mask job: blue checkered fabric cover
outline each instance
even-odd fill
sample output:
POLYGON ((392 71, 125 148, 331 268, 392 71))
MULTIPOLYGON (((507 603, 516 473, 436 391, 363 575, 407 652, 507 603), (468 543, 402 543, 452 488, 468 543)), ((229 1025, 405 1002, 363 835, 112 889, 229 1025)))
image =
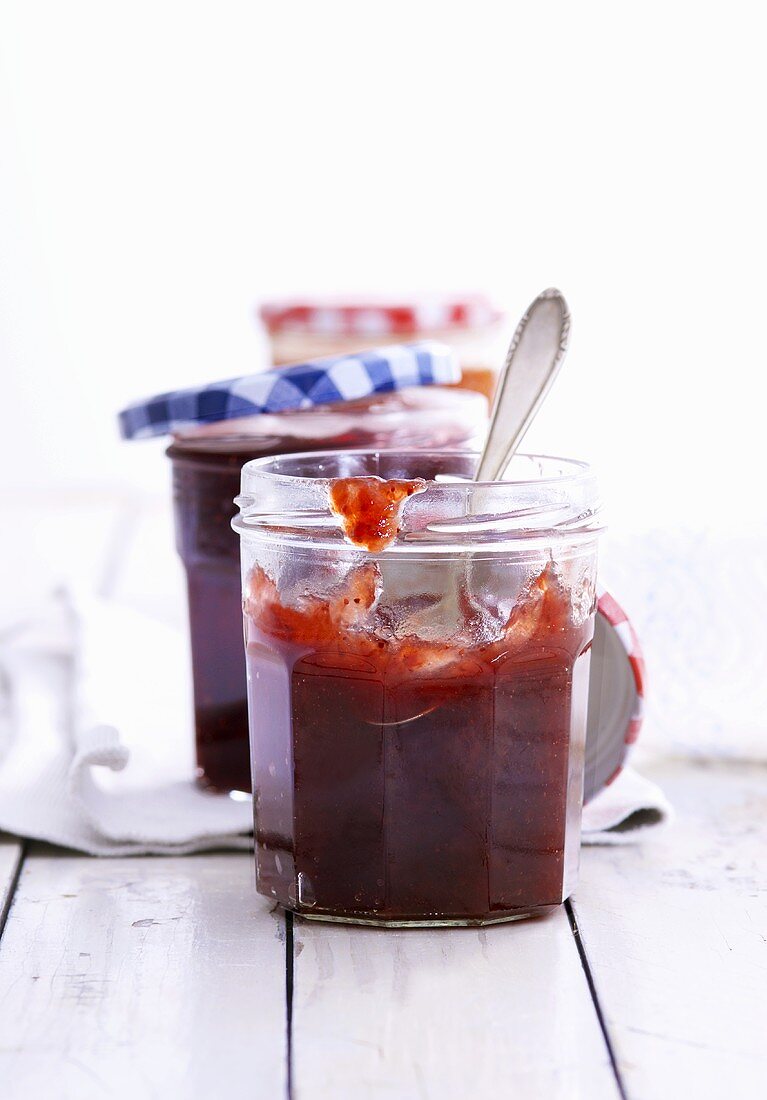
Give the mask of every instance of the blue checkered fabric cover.
POLYGON ((375 348, 352 355, 324 358, 248 376, 162 394, 131 404, 119 413, 120 433, 126 440, 169 434, 197 423, 207 423, 252 415, 310 408, 314 406, 357 399, 406 387, 460 381, 460 369, 454 355, 447 346, 433 340, 375 348))

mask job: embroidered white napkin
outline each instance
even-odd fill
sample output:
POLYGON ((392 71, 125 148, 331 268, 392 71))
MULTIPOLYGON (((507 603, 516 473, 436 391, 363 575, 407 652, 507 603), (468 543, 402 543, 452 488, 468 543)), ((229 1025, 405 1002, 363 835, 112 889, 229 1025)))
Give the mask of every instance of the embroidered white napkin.
MULTIPOLYGON (((205 793, 195 785, 187 650, 182 632, 118 603, 71 596, 61 591, 24 619, 0 622, 0 830, 59 844, 96 855, 181 854, 212 848, 249 848, 252 844, 251 803, 205 793)), ((588 805, 584 813, 584 843, 627 843, 668 820, 672 811, 661 790, 629 769, 588 805)))

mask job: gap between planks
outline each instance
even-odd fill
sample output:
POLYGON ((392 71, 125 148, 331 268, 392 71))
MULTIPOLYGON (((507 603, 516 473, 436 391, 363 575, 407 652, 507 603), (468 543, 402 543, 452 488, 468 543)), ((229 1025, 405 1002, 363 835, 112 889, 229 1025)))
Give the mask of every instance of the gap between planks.
POLYGON ((721 1100, 722 1096, 755 1097, 764 1095, 765 975, 767 968, 767 892, 763 874, 767 851, 767 768, 764 763, 667 759, 646 768, 648 776, 660 784, 678 812, 674 824, 635 845, 583 849, 580 884, 572 904, 589 956, 617 1060, 629 1093, 645 1100, 663 1100, 670 1095, 694 1095, 697 1100, 721 1100))
POLYGON ((292 912, 283 910, 283 916, 285 924, 286 974, 286 1055, 287 1059, 286 1074, 286 1090, 287 1100, 293 1100, 293 1024, 292 1020, 293 1012, 294 978, 295 969, 294 940, 294 916, 292 912))
POLYGON ((606 1047, 619 1092, 622 1100, 629 1100, 605 1017, 599 998, 595 979, 590 966, 587 953, 581 935, 571 900, 568 898, 564 904, 591 997, 606 1047))
POLYGON ((3 935, 21 873, 27 846, 26 841, 18 839, 5 835, 0 835, 0 942, 3 935))
MULTIPOLYGON (((621 1100, 630 1100, 618 1065, 609 1031, 599 999, 596 983, 590 966, 571 901, 567 899, 564 906, 602 1034, 621 1100)), ((286 932, 285 936, 286 956, 287 1088, 287 1100, 293 1100, 293 1004, 295 963, 294 924, 294 914, 289 911, 283 911, 286 932)))

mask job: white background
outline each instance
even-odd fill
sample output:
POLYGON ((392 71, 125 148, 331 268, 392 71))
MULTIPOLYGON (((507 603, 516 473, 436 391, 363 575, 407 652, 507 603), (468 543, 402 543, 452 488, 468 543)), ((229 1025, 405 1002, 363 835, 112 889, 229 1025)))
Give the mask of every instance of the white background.
POLYGON ((763 38, 755 4, 398 2, 203 3, 6 0, 0 8, 0 476, 5 489, 40 495, 106 488, 168 493, 161 444, 120 444, 114 412, 141 394, 245 372, 264 355, 252 309, 259 298, 285 294, 489 290, 517 316, 543 286, 558 284, 569 298, 575 322, 568 364, 528 440, 530 448, 581 456, 597 464, 618 544, 633 548, 614 564, 647 638, 656 669, 695 669, 717 696, 703 708, 690 682, 675 700, 674 728, 719 727, 734 705, 752 734, 758 720, 750 630, 760 635, 765 590, 751 579, 763 518, 765 215, 763 38), (721 631, 733 634, 727 671, 720 662, 721 631), (693 574, 692 605, 672 606, 693 574), (685 623, 681 652, 668 631, 685 623), (666 570, 665 543, 676 562, 666 570))

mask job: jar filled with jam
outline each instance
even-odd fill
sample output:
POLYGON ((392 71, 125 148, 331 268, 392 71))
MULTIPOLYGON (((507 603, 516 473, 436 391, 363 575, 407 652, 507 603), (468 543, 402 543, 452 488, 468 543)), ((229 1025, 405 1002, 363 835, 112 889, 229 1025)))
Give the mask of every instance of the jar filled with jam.
POLYGON ((594 625, 596 548, 599 531, 594 477, 584 464, 568 460, 515 455, 503 482, 479 484, 470 481, 478 456, 470 453, 369 450, 261 459, 244 466, 236 527, 241 541, 244 624, 247 658, 258 890, 304 917, 388 926, 488 924, 543 913, 561 904, 575 887, 579 850, 590 651, 594 625))
POLYGON ((176 546, 186 571, 194 698, 195 734, 198 780, 207 790, 246 794, 250 789, 246 676, 242 637, 242 610, 238 539, 230 527, 243 464, 261 456, 363 447, 463 448, 481 444, 486 429, 487 405, 481 395, 428 384, 458 378, 456 362, 447 349, 435 343, 373 350, 354 357, 313 362, 191 390, 164 394, 132 406, 121 414, 123 434, 129 438, 170 433, 174 439, 166 452, 172 461, 176 546))
POLYGON ((504 360, 509 335, 503 312, 486 296, 475 294, 461 297, 433 295, 413 300, 325 301, 277 301, 264 303, 258 312, 269 336, 272 360, 276 364, 302 361, 315 356, 352 353, 380 340, 407 341, 433 339, 449 344, 461 365, 461 379, 455 385, 482 393, 491 402, 493 398, 499 369, 504 360))

